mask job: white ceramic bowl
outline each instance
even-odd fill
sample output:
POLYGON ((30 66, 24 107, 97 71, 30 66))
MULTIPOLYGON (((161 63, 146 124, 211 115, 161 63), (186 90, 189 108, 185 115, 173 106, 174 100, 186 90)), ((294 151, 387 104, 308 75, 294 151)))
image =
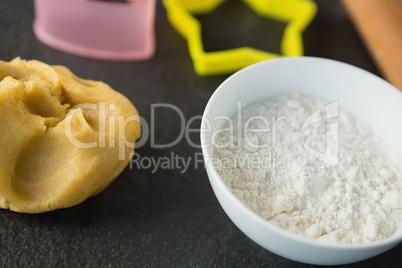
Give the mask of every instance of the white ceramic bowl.
POLYGON ((394 87, 385 81, 370 73, 353 66, 332 60, 307 57, 298 58, 283 58, 265 61, 250 66, 234 74, 221 84, 211 97, 204 112, 204 117, 201 128, 201 143, 203 147, 203 154, 209 179, 215 194, 224 210, 237 227, 255 242, 270 251, 287 258, 297 261, 311 264, 332 265, 351 263, 363 260, 379 254, 399 244, 402 240, 402 229, 398 230, 391 238, 370 244, 354 245, 326 244, 295 235, 281 229, 264 220, 250 210, 237 199, 225 185, 218 174, 209 163, 212 156, 211 136, 217 129, 221 128, 225 120, 213 120, 217 116, 234 116, 237 110, 238 101, 241 101, 243 107, 257 101, 284 94, 297 92, 329 101, 338 100, 340 107, 350 112, 367 123, 373 130, 402 157, 402 94, 394 87))

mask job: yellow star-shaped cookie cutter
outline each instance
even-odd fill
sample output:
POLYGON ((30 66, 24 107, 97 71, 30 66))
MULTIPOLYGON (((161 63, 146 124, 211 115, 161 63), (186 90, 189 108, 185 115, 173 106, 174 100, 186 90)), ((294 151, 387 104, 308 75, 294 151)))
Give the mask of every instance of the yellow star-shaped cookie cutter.
POLYGON ((317 9, 315 3, 310 0, 242 0, 259 15, 287 22, 281 43, 281 49, 282 55, 276 54, 248 47, 244 47, 222 51, 208 52, 204 51, 201 33, 201 23, 192 15, 211 12, 221 4, 224 0, 164 0, 164 5, 167 11, 168 19, 172 25, 187 41, 190 54, 194 64, 195 71, 201 76, 224 74, 231 73, 252 64, 257 62, 282 56, 303 56, 303 51, 302 32, 308 25, 315 16, 317 9))

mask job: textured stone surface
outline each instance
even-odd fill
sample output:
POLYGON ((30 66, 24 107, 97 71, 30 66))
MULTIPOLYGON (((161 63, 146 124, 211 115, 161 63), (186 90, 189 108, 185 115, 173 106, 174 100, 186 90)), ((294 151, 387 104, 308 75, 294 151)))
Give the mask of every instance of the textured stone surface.
MULTIPOLYGON (((128 168, 102 193, 73 208, 36 215, 26 215, 4 210, 0 210, 0 267, 160 267, 304 267, 304 265, 282 258, 258 246, 241 233, 227 217, 214 196, 204 169, 195 167, 192 161, 192 166, 183 174, 176 169, 160 170, 152 174, 151 170, 135 170, 128 168)), ((9 61, 17 56, 27 59, 37 59, 50 64, 66 65, 79 76, 90 79, 105 81, 118 91, 123 92, 134 104, 144 118, 150 123, 151 104, 168 103, 178 106, 187 118, 196 115, 201 115, 210 96, 226 76, 202 78, 197 76, 194 72, 185 41, 168 24, 163 6, 158 2, 156 19, 157 49, 155 57, 149 61, 120 63, 92 60, 74 56, 46 47, 37 40, 32 32, 33 10, 32 1, 0 0, 0 59, 9 61)), ((377 70, 338 0, 319 0, 319 14, 304 34, 306 55, 331 58, 351 63, 378 75, 377 70)), ((155 141, 159 143, 173 141, 179 133, 180 119, 174 111, 160 110, 155 117, 155 141)), ((171 152, 183 157, 194 157, 200 150, 192 148, 184 139, 172 148, 152 149, 149 141, 136 151, 143 157, 169 156, 171 152)), ((400 262, 401 245, 384 254, 359 264, 368 267, 391 267, 400 262)), ((191 136, 198 143, 198 134, 191 136)))

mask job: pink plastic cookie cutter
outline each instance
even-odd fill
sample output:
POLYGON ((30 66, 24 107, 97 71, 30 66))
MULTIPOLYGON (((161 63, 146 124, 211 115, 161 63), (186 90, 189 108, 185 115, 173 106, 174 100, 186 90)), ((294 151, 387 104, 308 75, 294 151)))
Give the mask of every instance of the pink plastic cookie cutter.
POLYGON ((155 11, 155 0, 129 0, 125 3, 113 2, 107 2, 91 0, 35 0, 35 18, 33 26, 34 32, 37 38, 45 44, 56 49, 77 55, 92 58, 108 60, 124 61, 145 60, 153 56, 155 49, 155 35, 154 31, 155 11))

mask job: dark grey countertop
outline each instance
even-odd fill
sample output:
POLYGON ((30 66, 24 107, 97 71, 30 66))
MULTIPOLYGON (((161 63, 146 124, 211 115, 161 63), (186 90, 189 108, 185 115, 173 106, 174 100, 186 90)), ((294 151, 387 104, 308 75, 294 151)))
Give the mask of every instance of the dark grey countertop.
MULTIPOLYGON (((305 265, 278 256, 260 247, 244 235, 229 219, 223 211, 213 193, 204 168, 198 161, 201 153, 199 149, 194 149, 185 139, 181 139, 175 146, 163 149, 152 148, 150 140, 136 151, 141 157, 148 158, 168 157, 172 154, 191 160, 189 168, 183 173, 178 169, 159 169, 153 173, 152 169, 129 167, 102 193, 75 207, 36 215, 19 214, 5 210, 0 211, 0 267, 54 267, 58 266, 77 267, 256 267, 270 266, 279 267, 304 267, 305 265)), ((200 77, 194 73, 185 40, 175 32, 167 21, 164 6, 158 1, 156 19, 157 51, 151 60, 143 62, 112 62, 87 59, 67 54, 50 48, 40 43, 33 34, 32 25, 34 14, 32 1, 0 0, 0 59, 7 61, 19 56, 25 59, 37 59, 47 63, 66 65, 80 77, 104 81, 127 96, 134 104, 140 113, 154 129, 153 136, 156 143, 164 143, 174 140, 180 134, 180 121, 178 115, 172 110, 165 109, 155 110, 155 123, 151 122, 152 104, 167 103, 178 107, 187 119, 197 115, 201 115, 209 98, 217 87, 228 76, 200 77)), ((378 71, 339 1, 316 0, 320 12, 304 34, 305 55, 335 59, 355 65, 378 75, 378 71)), ((391 267, 400 262, 401 245, 386 253, 355 265, 369 267, 391 267)), ((226 38, 222 39, 218 45, 229 45, 237 42, 226 38)), ((230 23, 215 29, 226 32, 230 23)), ((198 133, 191 136, 195 144, 199 142, 198 133)), ((261 38, 247 41, 260 43, 265 41, 261 38)), ((199 121, 191 127, 198 127, 199 121)), ((222 19, 227 20, 223 11, 222 19)), ((242 31, 242 23, 237 28, 242 31)))

